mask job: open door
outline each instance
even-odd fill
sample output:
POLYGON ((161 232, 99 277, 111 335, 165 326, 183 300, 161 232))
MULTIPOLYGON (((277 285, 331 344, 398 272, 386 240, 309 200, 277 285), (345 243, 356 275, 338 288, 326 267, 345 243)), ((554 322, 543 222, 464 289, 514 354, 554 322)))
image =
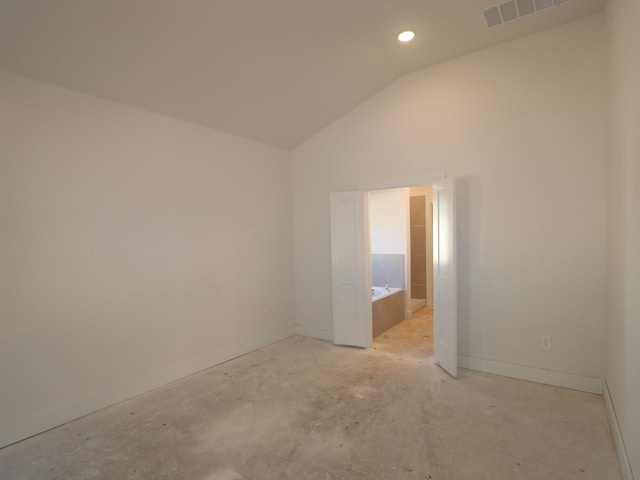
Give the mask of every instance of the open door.
POLYGON ((331 193, 331 240, 332 262, 333 324, 333 336, 335 344, 363 347, 370 347, 372 342, 369 242, 368 226, 367 197, 366 192, 357 191, 335 193, 331 193))
POLYGON ((442 368, 454 377, 457 377, 457 296, 456 263, 455 183, 454 178, 446 178, 433 183, 433 237, 434 287, 434 359, 442 368))

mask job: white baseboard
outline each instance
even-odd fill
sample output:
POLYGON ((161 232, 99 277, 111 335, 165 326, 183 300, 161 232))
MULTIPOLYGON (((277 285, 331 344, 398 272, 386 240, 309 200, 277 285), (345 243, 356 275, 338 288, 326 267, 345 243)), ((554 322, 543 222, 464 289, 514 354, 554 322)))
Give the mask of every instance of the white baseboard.
POLYGON ((295 327, 296 334, 308 337, 320 339, 329 341, 333 341, 333 330, 305 326, 299 325, 295 327))
POLYGON ((295 334, 295 327, 291 326, 273 333, 255 337, 232 345, 225 345, 214 350, 147 374, 124 383, 108 387, 103 390, 53 406, 45 410, 0 425, 0 448, 9 445, 125 400, 237 357, 289 337, 295 334))
POLYGON ((412 312, 415 312, 421 309, 426 307, 426 301, 423 300, 422 302, 416 302, 416 304, 411 303, 410 307, 412 312))
POLYGON ((598 378, 572 374, 514 364, 493 360, 469 356, 459 355, 458 362, 461 367, 484 372, 546 384, 591 393, 602 394, 602 380, 598 378))
POLYGON ((603 394, 605 407, 608 417, 620 466, 623 480, 634 480, 634 477, 622 434, 607 383, 603 380, 603 394))

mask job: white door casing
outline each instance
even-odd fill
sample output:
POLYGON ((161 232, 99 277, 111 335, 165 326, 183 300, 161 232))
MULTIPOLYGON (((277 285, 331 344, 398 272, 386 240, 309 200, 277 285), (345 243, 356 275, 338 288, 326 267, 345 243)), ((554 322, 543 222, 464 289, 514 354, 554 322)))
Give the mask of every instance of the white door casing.
POLYGON ((448 177, 433 183, 433 250, 434 302, 434 360, 453 377, 457 377, 457 291, 456 258, 456 227, 455 204, 455 181, 453 177, 448 177))
POLYGON ((367 348, 372 345, 372 328, 371 313, 369 241, 367 202, 367 193, 361 191, 331 193, 331 241, 332 263, 333 340, 335 344, 355 346, 367 348))
MULTIPOLYGON (((334 344, 369 347, 372 343, 371 304, 370 289, 371 285, 367 201, 367 194, 362 191, 331 193, 331 239, 332 261, 333 325, 334 344)), ((457 377, 457 305, 455 183, 454 178, 443 178, 432 181, 433 193, 433 265, 434 287, 434 360, 452 376, 457 377)))

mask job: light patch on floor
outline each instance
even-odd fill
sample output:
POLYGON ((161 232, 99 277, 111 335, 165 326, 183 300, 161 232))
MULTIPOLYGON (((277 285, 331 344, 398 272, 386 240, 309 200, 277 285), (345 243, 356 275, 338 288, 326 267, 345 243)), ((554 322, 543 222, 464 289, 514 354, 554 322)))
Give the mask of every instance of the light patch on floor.
POLYGON ((243 480, 243 476, 238 473, 228 469, 221 472, 217 472, 210 475, 206 480, 243 480))
POLYGON ((224 447, 246 448, 250 446, 268 440, 268 436, 273 436, 274 431, 282 430, 286 431, 290 427, 289 423, 291 419, 281 403, 271 402, 253 402, 249 403, 243 403, 222 412, 209 420, 209 426, 203 425, 204 432, 194 450, 196 454, 224 447))

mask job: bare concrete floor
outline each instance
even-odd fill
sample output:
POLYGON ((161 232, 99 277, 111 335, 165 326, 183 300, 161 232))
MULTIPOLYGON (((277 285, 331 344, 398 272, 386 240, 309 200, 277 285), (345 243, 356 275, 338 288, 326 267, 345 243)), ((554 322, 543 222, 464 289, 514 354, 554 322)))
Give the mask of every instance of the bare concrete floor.
POLYGON ((400 324, 376 339, 374 347, 367 350, 339 347, 323 341, 296 336, 0 450, 0 479, 171 479, 200 480, 285 479, 449 479, 586 479, 609 480, 621 478, 601 396, 593 395, 461 369, 459 379, 452 379, 435 365, 430 355, 431 314, 424 309, 414 319, 400 324))

